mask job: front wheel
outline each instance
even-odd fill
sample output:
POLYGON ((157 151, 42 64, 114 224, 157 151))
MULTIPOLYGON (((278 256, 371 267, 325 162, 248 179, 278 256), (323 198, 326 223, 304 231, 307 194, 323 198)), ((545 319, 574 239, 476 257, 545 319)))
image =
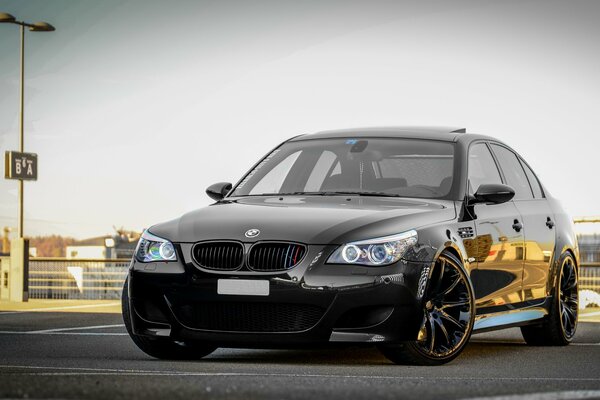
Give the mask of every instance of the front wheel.
POLYGON ((398 364, 425 365, 439 365, 447 363, 455 358, 461 353, 469 339, 472 331, 475 314, 475 301, 472 287, 459 259, 452 252, 444 251, 439 257, 430 272, 428 285, 422 300, 424 316, 419 330, 417 340, 393 345, 381 345, 380 350, 388 359, 398 364))
POLYGON ((567 252, 562 255, 559 263, 560 268, 557 274, 556 284, 552 300, 552 304, 547 318, 541 325, 527 326, 522 327, 521 331, 525 340, 529 345, 542 346, 561 346, 568 345, 574 337, 577 328, 578 310, 578 275, 575 261, 572 255, 567 252))
POLYGON ((138 335, 133 333, 131 321, 131 310, 129 306, 128 288, 130 280, 126 279, 123 289, 122 296, 122 313, 124 322, 126 329, 133 341, 142 351, 151 356, 159 359, 176 360, 190 360, 203 358, 216 350, 216 347, 198 343, 174 341, 168 338, 155 338, 138 335))

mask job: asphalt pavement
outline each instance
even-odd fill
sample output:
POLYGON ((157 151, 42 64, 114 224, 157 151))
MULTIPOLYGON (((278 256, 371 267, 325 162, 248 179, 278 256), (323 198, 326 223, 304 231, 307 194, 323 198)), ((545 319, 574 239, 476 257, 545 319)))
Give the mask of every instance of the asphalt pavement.
POLYGON ((567 347, 530 347, 524 344, 518 329, 475 335, 461 356, 450 364, 439 367, 420 367, 398 366, 389 362, 372 347, 360 347, 290 350, 220 349, 203 360, 179 362, 155 360, 138 350, 127 335, 119 314, 0 311, 0 398, 105 399, 201 399, 208 398, 231 399, 420 399, 534 399, 600 398, 600 323, 581 322, 575 342, 567 347))

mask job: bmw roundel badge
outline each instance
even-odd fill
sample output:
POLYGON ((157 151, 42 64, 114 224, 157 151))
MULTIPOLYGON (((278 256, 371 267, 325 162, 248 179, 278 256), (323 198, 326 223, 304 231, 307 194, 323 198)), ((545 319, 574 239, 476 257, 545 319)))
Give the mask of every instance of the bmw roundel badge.
POLYGON ((258 236, 260 234, 260 230, 256 229, 250 229, 246 231, 245 234, 246 237, 251 238, 258 236))

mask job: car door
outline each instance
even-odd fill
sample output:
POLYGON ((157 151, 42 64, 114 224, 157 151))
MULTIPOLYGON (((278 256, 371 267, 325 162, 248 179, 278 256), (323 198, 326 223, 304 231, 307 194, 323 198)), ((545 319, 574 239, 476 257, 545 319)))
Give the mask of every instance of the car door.
MULTIPOLYGON (((522 279, 524 252, 524 238, 523 231, 519 228, 521 217, 513 201, 500 204, 475 204, 472 209, 475 226, 475 236, 472 243, 466 246, 476 250, 474 257, 478 266, 471 272, 471 278, 475 291, 477 308, 501 306, 522 301, 522 279)), ((498 167, 486 143, 482 142, 476 142, 469 147, 468 178, 469 195, 473 195, 481 184, 503 183, 498 167)))
POLYGON ((525 257, 523 269, 523 300, 525 301, 545 298, 547 294, 547 280, 555 244, 554 217, 549 204, 534 173, 513 151, 499 144, 491 144, 492 150, 497 159, 507 184, 515 189, 515 195, 514 202, 522 217, 523 229, 525 237, 525 257))

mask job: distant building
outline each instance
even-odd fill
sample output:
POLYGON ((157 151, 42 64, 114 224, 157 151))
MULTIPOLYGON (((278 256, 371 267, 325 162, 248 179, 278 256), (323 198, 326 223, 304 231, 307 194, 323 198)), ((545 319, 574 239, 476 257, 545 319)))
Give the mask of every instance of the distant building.
POLYGON ((580 263, 600 263, 600 234, 581 234, 577 236, 580 250, 580 263))
POLYGON ((65 255, 67 259, 104 259, 127 258, 131 258, 137 243, 137 237, 122 235, 107 235, 96 237, 78 241, 66 247, 65 255))

